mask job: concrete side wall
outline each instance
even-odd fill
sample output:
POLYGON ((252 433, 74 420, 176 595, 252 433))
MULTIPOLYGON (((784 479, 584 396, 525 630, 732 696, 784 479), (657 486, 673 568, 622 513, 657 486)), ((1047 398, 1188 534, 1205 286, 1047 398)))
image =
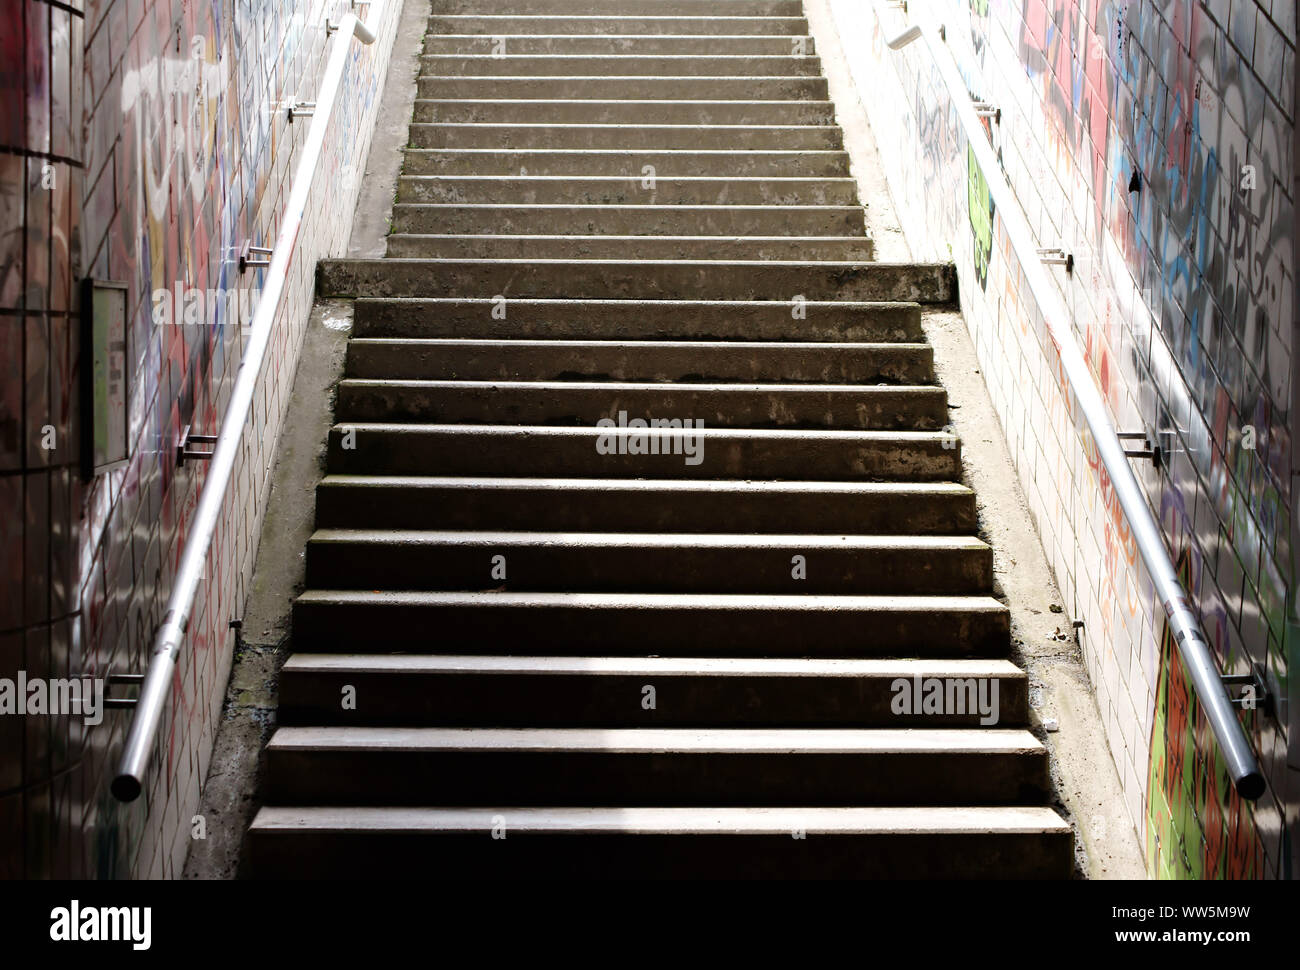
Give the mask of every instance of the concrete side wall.
MULTIPOLYGON (((338 22, 351 8, 347 0, 218 0, 99 0, 79 14, 34 1, 4 0, 23 25, 18 52, 44 51, 46 71, 4 73, 0 103, 35 106, 65 129, 62 149, 30 126, 0 124, 0 139, 25 138, 26 170, 0 152, 0 200, 19 211, 20 234, 0 236, 0 283, 7 340, 19 321, 20 353, 2 353, 6 426, 15 428, 17 459, 0 454, 0 499, 7 509, 42 502, 35 515, 0 526, 3 559, 0 624, 0 676, 143 670, 207 467, 200 462, 176 466, 175 447, 183 428, 217 432, 265 273, 237 269, 241 245, 273 245, 309 120, 287 121, 288 101, 315 101, 327 49, 326 19, 338 22), (78 426, 75 375, 81 364, 72 283, 83 275, 127 284, 128 462, 82 483, 76 469, 78 426), (55 196, 53 230, 33 215, 43 152, 68 171, 55 196), (44 451, 32 445, 48 422, 68 446, 44 451), (44 291, 60 303, 49 313, 38 304, 44 291), (29 256, 40 245, 49 256, 40 264, 29 256)), ((344 254, 401 2, 386 0, 375 45, 352 41, 345 78, 300 233, 244 450, 209 559, 209 574, 192 617, 145 794, 129 807, 116 805, 107 789, 129 716, 116 711, 91 730, 72 717, 0 718, 0 827, 0 875, 168 877, 180 873, 212 747, 234 643, 230 622, 242 614, 267 497, 268 476, 311 305, 317 259, 344 254)))
MULTIPOLYGON (((1293 256, 1295 4, 1287 0, 1079 0, 925 0, 928 17, 945 25, 947 43, 972 96, 1002 108, 1001 123, 988 120, 990 138, 1041 246, 1063 248, 1074 255, 1074 272, 1053 268, 1077 335, 1120 428, 1157 433, 1167 464, 1135 464, 1219 660, 1232 673, 1260 664, 1282 698, 1289 688, 1285 625, 1291 558, 1290 417, 1295 279, 1293 256)), ((1148 871, 1159 877, 1279 877, 1289 873, 1288 805, 1294 815, 1295 781, 1288 779, 1286 718, 1255 710, 1245 720, 1262 754, 1271 789, 1254 808, 1239 801, 1227 781, 1210 733, 1166 635, 1163 615, 1092 443, 1078 433, 1056 357, 942 84, 922 43, 893 53, 883 43, 906 25, 901 14, 880 0, 830 0, 837 26, 880 148, 891 191, 914 257, 952 259, 959 269, 962 309, 1038 532, 1072 617, 1083 622, 1080 639, 1134 827, 1145 847, 1148 871)))

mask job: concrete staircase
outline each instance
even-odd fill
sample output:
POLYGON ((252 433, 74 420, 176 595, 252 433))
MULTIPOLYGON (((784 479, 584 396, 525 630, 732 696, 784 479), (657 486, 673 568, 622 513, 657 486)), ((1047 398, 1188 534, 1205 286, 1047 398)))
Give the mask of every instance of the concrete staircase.
POLYGON ((922 305, 954 300, 949 266, 877 263, 800 0, 433 0, 411 133, 385 260, 332 260, 319 268, 320 294, 355 298, 355 322, 307 559, 307 589, 295 603, 293 654, 280 675, 280 725, 267 750, 266 802, 249 832, 253 873, 265 876, 441 875, 1066 877, 1072 869, 1071 829, 1052 809, 1046 750, 1028 729, 1027 676, 1008 660, 1009 612, 991 594, 991 550, 975 536, 976 513, 920 324, 922 305), (997 723, 972 710, 900 710, 898 696, 934 682, 997 686, 997 723), (596 427, 619 418, 703 420, 693 440, 674 428, 596 427))

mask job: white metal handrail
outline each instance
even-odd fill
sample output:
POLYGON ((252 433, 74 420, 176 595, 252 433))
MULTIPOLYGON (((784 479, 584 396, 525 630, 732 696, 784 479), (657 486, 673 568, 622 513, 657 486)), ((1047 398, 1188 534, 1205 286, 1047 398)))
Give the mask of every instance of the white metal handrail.
POLYGON ((1004 175, 951 52, 946 48, 943 28, 928 23, 922 14, 920 20, 886 43, 891 50, 899 50, 921 37, 945 85, 971 150, 981 168, 1004 229, 1021 264, 1023 276, 1040 309, 1071 391, 1084 417, 1167 618, 1169 630, 1212 729, 1237 792, 1245 799, 1258 799, 1267 787, 1255 754, 1237 716, 1208 643, 1177 576, 1154 515, 1142 491, 1084 355, 1080 349, 1062 301, 1041 263, 1040 249, 1016 195, 1004 175))
POLYGON ((266 272, 267 276, 251 320, 249 342, 243 354, 210 463, 161 624, 154 637, 149 662, 111 789, 117 799, 130 802, 139 796, 182 642, 236 462, 245 425, 250 415, 258 380, 289 271, 329 123, 346 68, 351 38, 373 44, 383 12, 383 0, 370 3, 369 19, 374 28, 368 27, 353 13, 346 14, 331 33, 329 53, 310 126, 296 166, 292 186, 266 272))

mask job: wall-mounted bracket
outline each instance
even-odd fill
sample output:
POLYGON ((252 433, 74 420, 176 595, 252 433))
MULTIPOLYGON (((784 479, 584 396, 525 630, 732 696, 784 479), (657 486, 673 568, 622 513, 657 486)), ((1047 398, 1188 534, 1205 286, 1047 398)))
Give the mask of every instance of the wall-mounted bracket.
POLYGON ((1061 265, 1065 267, 1067 274, 1072 274, 1074 263, 1073 255, 1058 247, 1038 248, 1036 251, 1044 265, 1061 265))
POLYGON ((246 242, 241 249, 239 259, 239 269, 241 273, 246 271, 250 268, 266 267, 270 265, 270 256, 273 250, 266 247, 253 246, 246 242))
POLYGON ((183 430, 180 441, 177 446, 177 465, 183 465, 188 460, 211 460, 213 452, 205 450, 192 450, 189 446, 193 444, 208 444, 215 445, 218 439, 218 435, 191 434, 191 425, 186 425, 183 430))
POLYGON ((1239 709, 1246 710, 1261 710, 1267 713, 1272 713, 1274 697, 1269 689, 1262 664, 1253 663, 1249 673, 1232 675, 1224 674, 1221 678, 1226 688, 1240 687, 1242 692, 1233 698, 1229 689, 1231 703, 1239 709))
POLYGON ((1142 458, 1151 460, 1158 466, 1160 462, 1160 448, 1153 444, 1149 436, 1144 432, 1117 432, 1116 437, 1122 441, 1134 440, 1142 442, 1142 449, 1125 449, 1124 454, 1130 458, 1142 458))
MULTIPOLYGON (((143 683, 145 675, 138 673, 109 673, 103 677, 106 688, 115 685, 124 685, 139 688, 143 683)), ((107 696, 107 691, 103 701, 105 708, 116 709, 135 707, 139 698, 124 696, 107 696)), ((93 680, 98 679, 96 675, 88 673, 75 675, 74 680, 93 680)))

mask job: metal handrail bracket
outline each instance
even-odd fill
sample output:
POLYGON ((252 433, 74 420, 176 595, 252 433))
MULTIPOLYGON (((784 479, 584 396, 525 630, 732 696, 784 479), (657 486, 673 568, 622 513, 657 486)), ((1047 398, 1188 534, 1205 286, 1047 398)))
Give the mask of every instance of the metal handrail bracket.
MULTIPOLYGON (((278 234, 266 272, 266 280, 249 325, 250 336, 238 370, 183 550, 161 624, 153 639, 149 661, 110 792, 121 801, 133 801, 140 793, 196 594, 203 578, 208 554, 240 450, 242 436, 254 402, 259 374, 268 348, 280 299, 284 290, 329 123, 348 61, 350 40, 354 37, 366 44, 374 43, 376 33, 351 12, 340 20, 319 89, 317 107, 301 150, 278 234)), ((378 27, 383 15, 383 1, 370 3, 369 20, 378 27)))
POLYGON ((1023 277, 1039 307, 1071 392, 1084 418, 1167 619, 1168 628, 1214 734, 1237 792, 1245 799, 1258 799, 1267 787, 1256 756, 1235 711, 1207 639, 1179 581, 1156 520, 1137 479, 1075 335, 1063 303, 1042 264, 1041 250, 1015 193, 1005 177, 953 57, 945 44, 943 27, 930 24, 922 13, 915 23, 885 45, 896 51, 921 38, 944 82, 970 148, 980 166, 1006 235, 1021 265, 1023 277))

